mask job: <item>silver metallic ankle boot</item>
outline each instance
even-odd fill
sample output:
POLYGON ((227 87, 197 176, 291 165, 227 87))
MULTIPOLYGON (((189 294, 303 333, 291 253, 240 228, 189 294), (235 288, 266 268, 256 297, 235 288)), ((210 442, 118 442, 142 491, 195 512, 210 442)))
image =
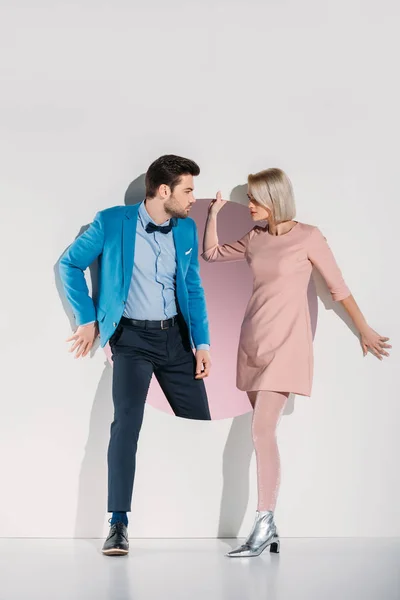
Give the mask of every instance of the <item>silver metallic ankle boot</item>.
POLYGON ((276 526, 274 522, 274 515, 272 511, 257 511, 255 521, 251 532, 244 544, 226 554, 229 557, 251 557, 260 555, 269 545, 271 553, 279 553, 280 547, 280 541, 276 526))

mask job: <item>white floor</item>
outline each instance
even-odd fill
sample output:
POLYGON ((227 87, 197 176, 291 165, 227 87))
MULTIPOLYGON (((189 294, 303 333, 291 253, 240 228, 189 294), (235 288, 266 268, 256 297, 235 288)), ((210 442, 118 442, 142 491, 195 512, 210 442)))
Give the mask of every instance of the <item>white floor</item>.
POLYGON ((214 540, 208 539, 186 540, 131 540, 131 551, 128 557, 106 557, 100 554, 102 540, 16 539, 0 539, 0 600, 153 600, 262 600, 400 600, 400 539, 282 539, 280 556, 265 552, 260 557, 249 559, 231 559, 224 557, 224 553, 236 544, 236 540, 214 540))

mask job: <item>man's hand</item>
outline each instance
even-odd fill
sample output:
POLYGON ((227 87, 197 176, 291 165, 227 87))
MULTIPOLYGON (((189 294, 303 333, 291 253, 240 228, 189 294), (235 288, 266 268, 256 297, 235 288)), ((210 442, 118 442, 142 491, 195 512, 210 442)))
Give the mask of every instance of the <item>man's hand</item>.
POLYGON ((73 335, 65 341, 69 342, 73 341, 74 342, 68 351, 72 353, 76 350, 75 358, 83 357, 87 355, 90 351, 93 346, 94 342, 98 335, 98 327, 97 323, 89 323, 91 324, 80 326, 78 327, 74 335, 73 335))
POLYGON ((210 371, 211 365, 210 352, 207 350, 198 350, 195 355, 196 359, 196 372, 195 379, 202 379, 208 376, 210 371))

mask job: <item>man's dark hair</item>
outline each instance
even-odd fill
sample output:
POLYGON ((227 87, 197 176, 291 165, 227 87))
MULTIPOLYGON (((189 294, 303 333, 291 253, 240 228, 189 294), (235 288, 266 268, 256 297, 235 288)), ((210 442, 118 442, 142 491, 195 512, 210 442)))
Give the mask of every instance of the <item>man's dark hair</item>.
POLYGON ((145 179, 146 193, 146 197, 151 198, 155 197, 160 186, 164 184, 169 186, 172 192, 179 183, 182 176, 187 175, 198 176, 200 172, 199 166, 192 160, 173 155, 164 155, 152 163, 147 171, 145 179))

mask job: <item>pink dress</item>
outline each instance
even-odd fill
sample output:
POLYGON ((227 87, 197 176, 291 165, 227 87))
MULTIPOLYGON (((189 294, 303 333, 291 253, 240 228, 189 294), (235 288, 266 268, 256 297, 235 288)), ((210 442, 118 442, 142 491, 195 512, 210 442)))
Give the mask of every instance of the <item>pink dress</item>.
POLYGON ((350 293, 325 237, 317 227, 298 222, 288 233, 277 236, 271 235, 266 228, 256 226, 237 242, 215 246, 201 255, 207 261, 230 261, 246 259, 253 273, 253 291, 246 309, 241 329, 237 360, 237 387, 244 391, 268 390, 294 393, 306 396, 311 396, 313 372, 313 345, 307 293, 313 265, 319 270, 326 282, 334 302, 349 297, 350 293))

